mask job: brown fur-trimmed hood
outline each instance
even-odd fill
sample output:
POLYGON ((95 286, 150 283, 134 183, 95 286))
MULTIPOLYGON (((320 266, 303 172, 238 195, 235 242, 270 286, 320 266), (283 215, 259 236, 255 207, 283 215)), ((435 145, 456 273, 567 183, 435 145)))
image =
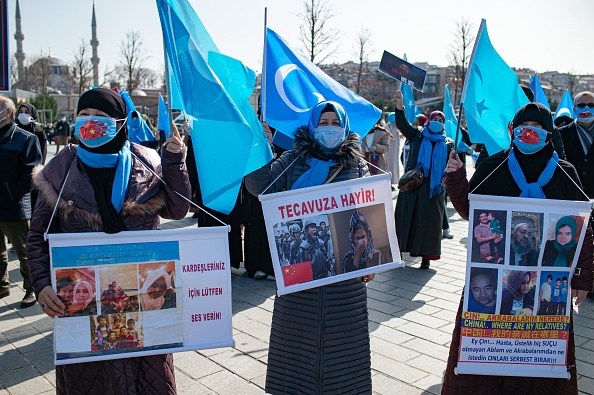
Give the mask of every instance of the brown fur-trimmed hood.
POLYGON ((357 165, 362 157, 363 153, 360 143, 360 139, 358 134, 352 132, 347 136, 345 140, 338 149, 338 150, 329 155, 325 154, 320 144, 312 136, 307 126, 301 126, 295 133, 295 137, 293 145, 293 150, 299 153, 305 159, 313 157, 325 160, 331 159, 338 163, 344 167, 349 168, 357 165))

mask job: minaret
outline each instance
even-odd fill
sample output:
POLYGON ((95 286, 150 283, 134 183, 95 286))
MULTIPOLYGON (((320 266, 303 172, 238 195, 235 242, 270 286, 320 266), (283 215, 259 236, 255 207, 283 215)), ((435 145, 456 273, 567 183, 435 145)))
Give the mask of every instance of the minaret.
POLYGON ((22 43, 24 39, 24 35, 21 29, 21 18, 20 13, 19 0, 16 0, 16 12, 15 16, 16 24, 16 31, 14 35, 17 45, 17 50, 15 56, 17 61, 18 69, 18 79, 20 80, 24 78, 24 66, 25 54, 22 48, 22 43))
POLYGON ((99 83, 99 64, 100 60, 98 57, 98 48, 99 42, 97 39, 96 23, 94 3, 93 1, 92 22, 92 38, 90 42, 92 49, 92 56, 91 60, 93 67, 93 85, 98 87, 99 83))

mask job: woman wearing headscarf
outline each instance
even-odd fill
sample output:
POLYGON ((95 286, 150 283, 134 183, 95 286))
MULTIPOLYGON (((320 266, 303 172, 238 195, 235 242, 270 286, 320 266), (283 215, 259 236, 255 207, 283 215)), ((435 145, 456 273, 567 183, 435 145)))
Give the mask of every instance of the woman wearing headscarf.
POLYGON ((397 91, 395 95, 396 105, 395 114, 397 127, 409 142, 410 150, 405 172, 416 169, 422 169, 424 176, 423 183, 417 188, 409 192, 399 191, 395 212, 395 221, 398 240, 401 251, 410 253, 412 257, 420 256, 422 260, 420 268, 427 270, 430 266, 430 260, 439 260, 441 253, 442 227, 445 205, 445 189, 442 185, 442 179, 448 156, 448 152, 451 148, 446 142, 444 123, 446 118, 441 111, 435 111, 430 114, 427 122, 424 126, 419 128, 409 124, 405 117, 401 91, 397 91))
POLYGON ((379 121, 370 132, 363 139, 362 147, 364 152, 366 153, 366 160, 374 166, 370 166, 370 174, 377 174, 380 172, 378 168, 382 171, 387 173, 389 171, 387 155, 390 149, 390 141, 395 139, 394 135, 381 125, 379 121))
POLYGON ((543 266, 570 267, 574 258, 577 246, 577 243, 574 238, 577 226, 576 220, 570 216, 564 216, 557 221, 555 228, 555 240, 548 240, 545 244, 545 246, 542 263, 543 266))
POLYGON ((26 103, 20 105, 18 109, 18 115, 16 119, 17 126, 22 129, 34 134, 38 138, 40 145, 42 153, 42 164, 45 164, 47 153, 47 136, 41 127, 36 127, 35 122, 37 119, 37 111, 35 106, 31 104, 26 103))
POLYGON ((375 266, 381 263, 381 252, 374 248, 372 232, 366 219, 359 211, 355 211, 351 217, 350 223, 349 238, 351 250, 345 255, 342 261, 342 268, 344 273, 375 266))
POLYGON ((167 309, 176 307, 176 296, 175 291, 171 286, 171 276, 163 269, 157 269, 149 272, 147 277, 144 282, 140 292, 140 305, 142 311, 167 309))
MULTIPOLYGON (((580 188, 580 183, 574 167, 570 163, 558 158, 551 142, 553 128, 552 117, 549 109, 538 103, 529 103, 518 110, 512 122, 513 130, 511 147, 485 159, 476 170, 470 182, 466 179, 466 171, 460 160, 451 153, 446 170, 446 187, 452 203, 458 212, 464 219, 468 219, 469 211, 468 193, 499 196, 542 198, 575 201, 587 200, 580 188)), ((460 345, 462 300, 457 315, 441 394, 504 394, 511 393, 534 394, 577 394, 577 380, 573 323, 571 323, 567 358, 568 372, 571 376, 569 380, 559 379, 501 376, 457 375, 453 372, 457 364, 460 345)), ((592 287, 593 275, 593 247, 592 229, 589 224, 579 257, 576 270, 572 279, 572 296, 576 298, 576 305, 582 301, 592 287)))
MULTIPOLYGON (((117 233, 121 231, 158 229, 160 225, 159 217, 177 219, 185 218, 190 204, 174 192, 190 199, 190 187, 184 163, 186 149, 176 131, 167 141, 166 148, 160 158, 155 151, 129 142, 127 138, 125 123, 127 111, 122 98, 111 89, 98 88, 86 92, 79 98, 75 132, 81 142, 78 146, 70 144, 33 177, 40 194, 28 237, 27 250, 33 283, 42 309, 50 317, 62 316, 64 305, 52 290, 48 244, 44 239, 44 233, 76 233, 98 231, 117 233), (170 188, 165 187, 153 172, 158 174, 170 188), (55 207, 58 211, 50 224, 50 218, 55 207)), ((134 358, 56 366, 56 389, 58 394, 96 394, 143 393, 176 394, 172 354, 164 354, 134 358)))
POLYGON ((96 302, 94 290, 90 283, 84 280, 80 280, 75 283, 73 290, 73 301, 71 306, 73 309, 80 306, 80 310, 73 312, 71 316, 85 316, 97 314, 96 302))
POLYGON ((534 300, 532 296, 528 294, 530 287, 530 272, 522 271, 509 271, 507 278, 507 287, 503 290, 501 303, 500 314, 507 315, 532 315, 534 308, 534 300))
MULTIPOLYGON (((266 387, 266 392, 274 394, 297 393, 328 393, 371 394, 371 374, 366 287, 360 277, 329 285, 281 296, 275 298, 269 347, 266 387)), ((261 194, 270 184, 269 193, 301 188, 363 177, 369 174, 363 158, 358 135, 349 131, 348 117, 343 107, 336 102, 324 101, 311 108, 309 123, 296 131, 293 149, 285 152, 276 160, 246 176, 246 186, 253 195, 261 194)), ((271 141, 270 130, 266 135, 271 141)), ((367 281, 371 280, 372 276, 366 276, 367 281)))

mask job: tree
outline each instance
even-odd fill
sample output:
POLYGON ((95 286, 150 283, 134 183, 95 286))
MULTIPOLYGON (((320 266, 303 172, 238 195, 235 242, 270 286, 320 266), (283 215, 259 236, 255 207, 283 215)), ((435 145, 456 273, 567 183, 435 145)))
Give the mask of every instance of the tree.
POLYGON ((338 31, 328 26, 328 21, 334 17, 329 0, 305 0, 303 3, 303 11, 298 14, 302 21, 300 28, 300 39, 304 47, 312 62, 319 64, 325 61, 333 52, 327 53, 327 50, 338 41, 338 31))
POLYGON ((568 73, 568 88, 567 88, 569 91, 571 96, 574 97, 574 91, 578 84, 578 77, 576 74, 574 69, 572 68, 568 73))
POLYGON ((90 53, 89 48, 85 41, 81 39, 81 45, 75 50, 73 59, 71 63, 72 75, 73 80, 77 89, 77 94, 82 94, 91 83, 92 78, 93 66, 90 59, 90 53))
POLYGON ((368 57, 371 50, 371 37, 372 35, 368 27, 362 27, 357 37, 357 53, 359 61, 359 65, 357 78, 357 82, 356 93, 360 94, 361 79, 363 72, 364 64, 368 63, 368 57))
POLYGON ((131 92, 140 85, 140 81, 137 80, 139 73, 139 71, 149 56, 143 45, 141 34, 131 29, 127 34, 125 40, 123 40, 120 46, 120 53, 122 61, 118 67, 118 69, 125 71, 125 85, 128 92, 131 92))
POLYGON ((454 37, 454 41, 449 47, 448 58, 452 71, 452 75, 450 79, 450 85, 453 85, 454 97, 453 104, 455 107, 458 103, 458 96, 461 88, 463 87, 467 69, 471 54, 475 38, 474 34, 472 32, 473 26, 468 19, 463 18, 460 20, 456 21, 456 27, 452 34, 454 37))
POLYGON ((47 94, 40 94, 33 98, 30 103, 34 105, 38 112, 38 121, 44 123, 48 123, 52 122, 57 118, 58 112, 58 105, 55 99, 47 94))

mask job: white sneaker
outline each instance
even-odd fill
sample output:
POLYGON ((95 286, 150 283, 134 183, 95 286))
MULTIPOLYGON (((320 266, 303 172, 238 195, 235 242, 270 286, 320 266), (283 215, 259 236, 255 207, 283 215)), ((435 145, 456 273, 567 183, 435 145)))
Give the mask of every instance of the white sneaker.
POLYGON ((267 275, 266 279, 269 281, 276 281, 276 280, 275 276, 271 275, 267 275))
POLYGON ((262 271, 256 271, 254 275, 254 278, 257 279, 262 279, 267 277, 267 274, 262 271))

